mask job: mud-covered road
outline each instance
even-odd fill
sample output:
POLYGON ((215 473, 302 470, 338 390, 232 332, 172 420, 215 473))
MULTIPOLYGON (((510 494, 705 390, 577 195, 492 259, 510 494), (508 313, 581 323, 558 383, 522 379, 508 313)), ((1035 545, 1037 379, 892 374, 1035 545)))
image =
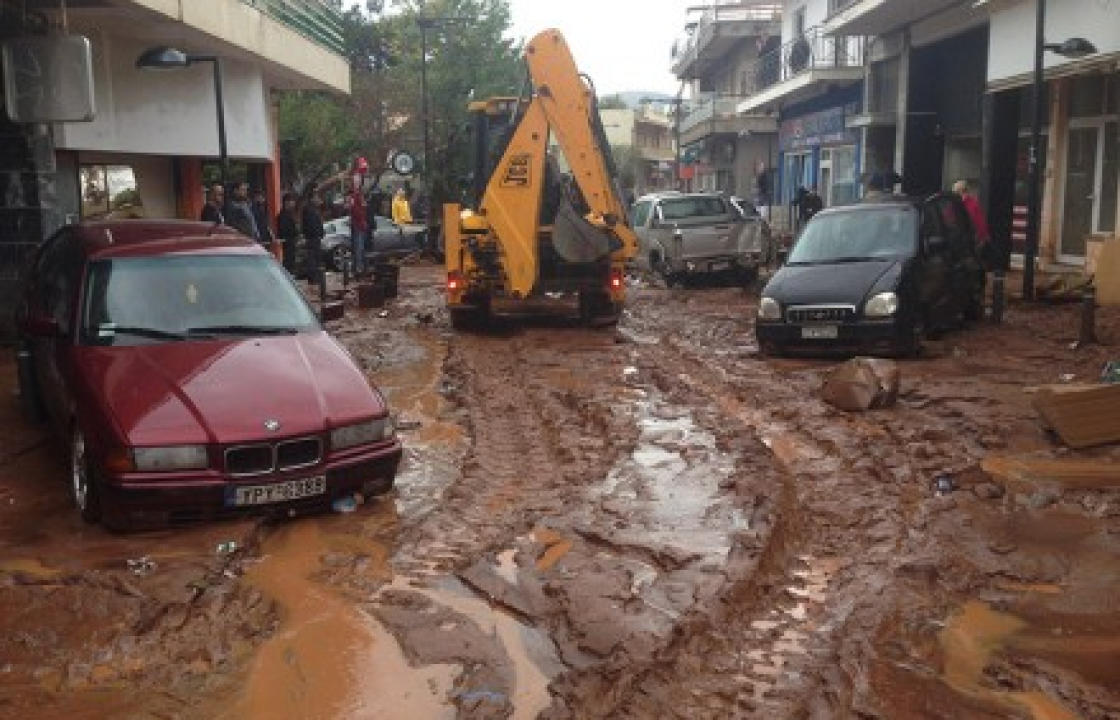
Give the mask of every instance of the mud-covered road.
POLYGON ((487 334, 453 335, 443 308, 439 270, 420 264, 403 269, 401 297, 384 312, 354 310, 331 329, 391 400, 408 450, 395 493, 350 513, 273 523, 245 521, 122 536, 82 525, 67 498, 62 453, 42 431, 18 420, 10 363, 0 370, 0 718, 227 718, 1117 718, 1120 709, 1120 475, 1100 471, 1059 479, 1070 460, 1120 463, 1120 448, 1067 452, 1044 433, 1024 389, 1069 375, 1094 380, 1105 360, 1120 357, 1120 314, 1101 311, 1102 346, 1075 351, 1075 307, 1013 308, 1003 327, 980 326, 935 343, 927 360, 904 362, 902 392, 896 407, 852 416, 818 400, 822 375, 838 361, 759 359, 750 329, 756 297, 737 288, 663 288, 639 282, 618 330, 591 330, 556 320, 503 323, 487 334), (938 496, 934 478, 951 474, 957 489, 938 496))

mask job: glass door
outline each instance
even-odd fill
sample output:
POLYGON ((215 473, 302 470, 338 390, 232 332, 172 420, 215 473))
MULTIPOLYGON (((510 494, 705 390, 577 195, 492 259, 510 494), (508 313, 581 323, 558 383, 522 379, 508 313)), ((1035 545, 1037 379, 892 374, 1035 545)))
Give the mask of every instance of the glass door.
POLYGON ((1082 127, 1071 127, 1069 131, 1060 242, 1060 260, 1064 262, 1080 262, 1084 260, 1088 238, 1095 228, 1099 196, 1098 191, 1098 160, 1101 129, 1099 125, 1082 127))

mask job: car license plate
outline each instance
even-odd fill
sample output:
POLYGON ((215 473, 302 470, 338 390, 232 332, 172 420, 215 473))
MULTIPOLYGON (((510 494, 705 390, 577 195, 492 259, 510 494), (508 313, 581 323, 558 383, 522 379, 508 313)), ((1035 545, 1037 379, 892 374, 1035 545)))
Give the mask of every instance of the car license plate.
POLYGON ((258 485, 234 486, 228 490, 226 500, 228 506, 238 507, 262 505, 296 500, 326 494, 326 476, 317 476, 308 478, 279 482, 266 485, 258 485))
POLYGON ((806 326, 801 328, 801 339, 818 340, 838 339, 838 326, 832 325, 822 325, 820 326, 806 326))

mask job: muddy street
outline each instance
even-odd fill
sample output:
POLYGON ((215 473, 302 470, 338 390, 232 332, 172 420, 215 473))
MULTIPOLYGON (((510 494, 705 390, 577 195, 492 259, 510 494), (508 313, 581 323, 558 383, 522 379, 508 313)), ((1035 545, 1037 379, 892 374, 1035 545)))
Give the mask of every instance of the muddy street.
POLYGON ((0 714, 17 718, 794 718, 1111 718, 1120 716, 1120 474, 1120 447, 1070 452, 1043 431, 1026 389, 1070 375, 1091 382, 1120 345, 1120 313, 1100 311, 1101 345, 1075 351, 1076 307, 1012 307, 1003 327, 980 325, 932 344, 926 359, 900 362, 903 383, 896 406, 861 414, 842 413, 819 400, 822 378, 838 359, 760 359, 751 330, 757 296, 734 287, 666 288, 637 280, 619 328, 601 331, 554 319, 503 322, 484 334, 454 334, 443 306, 441 268, 419 263, 402 269, 401 296, 383 311, 352 308, 330 328, 389 399, 407 452, 393 493, 347 513, 274 522, 259 518, 119 536, 82 523, 67 496, 65 453, 45 432, 20 420, 11 364, 0 365, 0 714), (952 477, 952 490, 938 492, 939 476, 952 477))

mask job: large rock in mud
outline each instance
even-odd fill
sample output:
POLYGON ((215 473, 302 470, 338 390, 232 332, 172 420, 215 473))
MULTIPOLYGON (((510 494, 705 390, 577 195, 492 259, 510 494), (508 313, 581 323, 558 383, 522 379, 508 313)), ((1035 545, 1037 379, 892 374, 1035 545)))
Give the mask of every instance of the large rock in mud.
POLYGON ((892 361, 872 358, 858 357, 833 369, 825 378, 821 396, 824 401, 839 409, 850 412, 859 412, 875 409, 890 407, 896 402, 900 383, 900 372, 896 363, 892 361))

